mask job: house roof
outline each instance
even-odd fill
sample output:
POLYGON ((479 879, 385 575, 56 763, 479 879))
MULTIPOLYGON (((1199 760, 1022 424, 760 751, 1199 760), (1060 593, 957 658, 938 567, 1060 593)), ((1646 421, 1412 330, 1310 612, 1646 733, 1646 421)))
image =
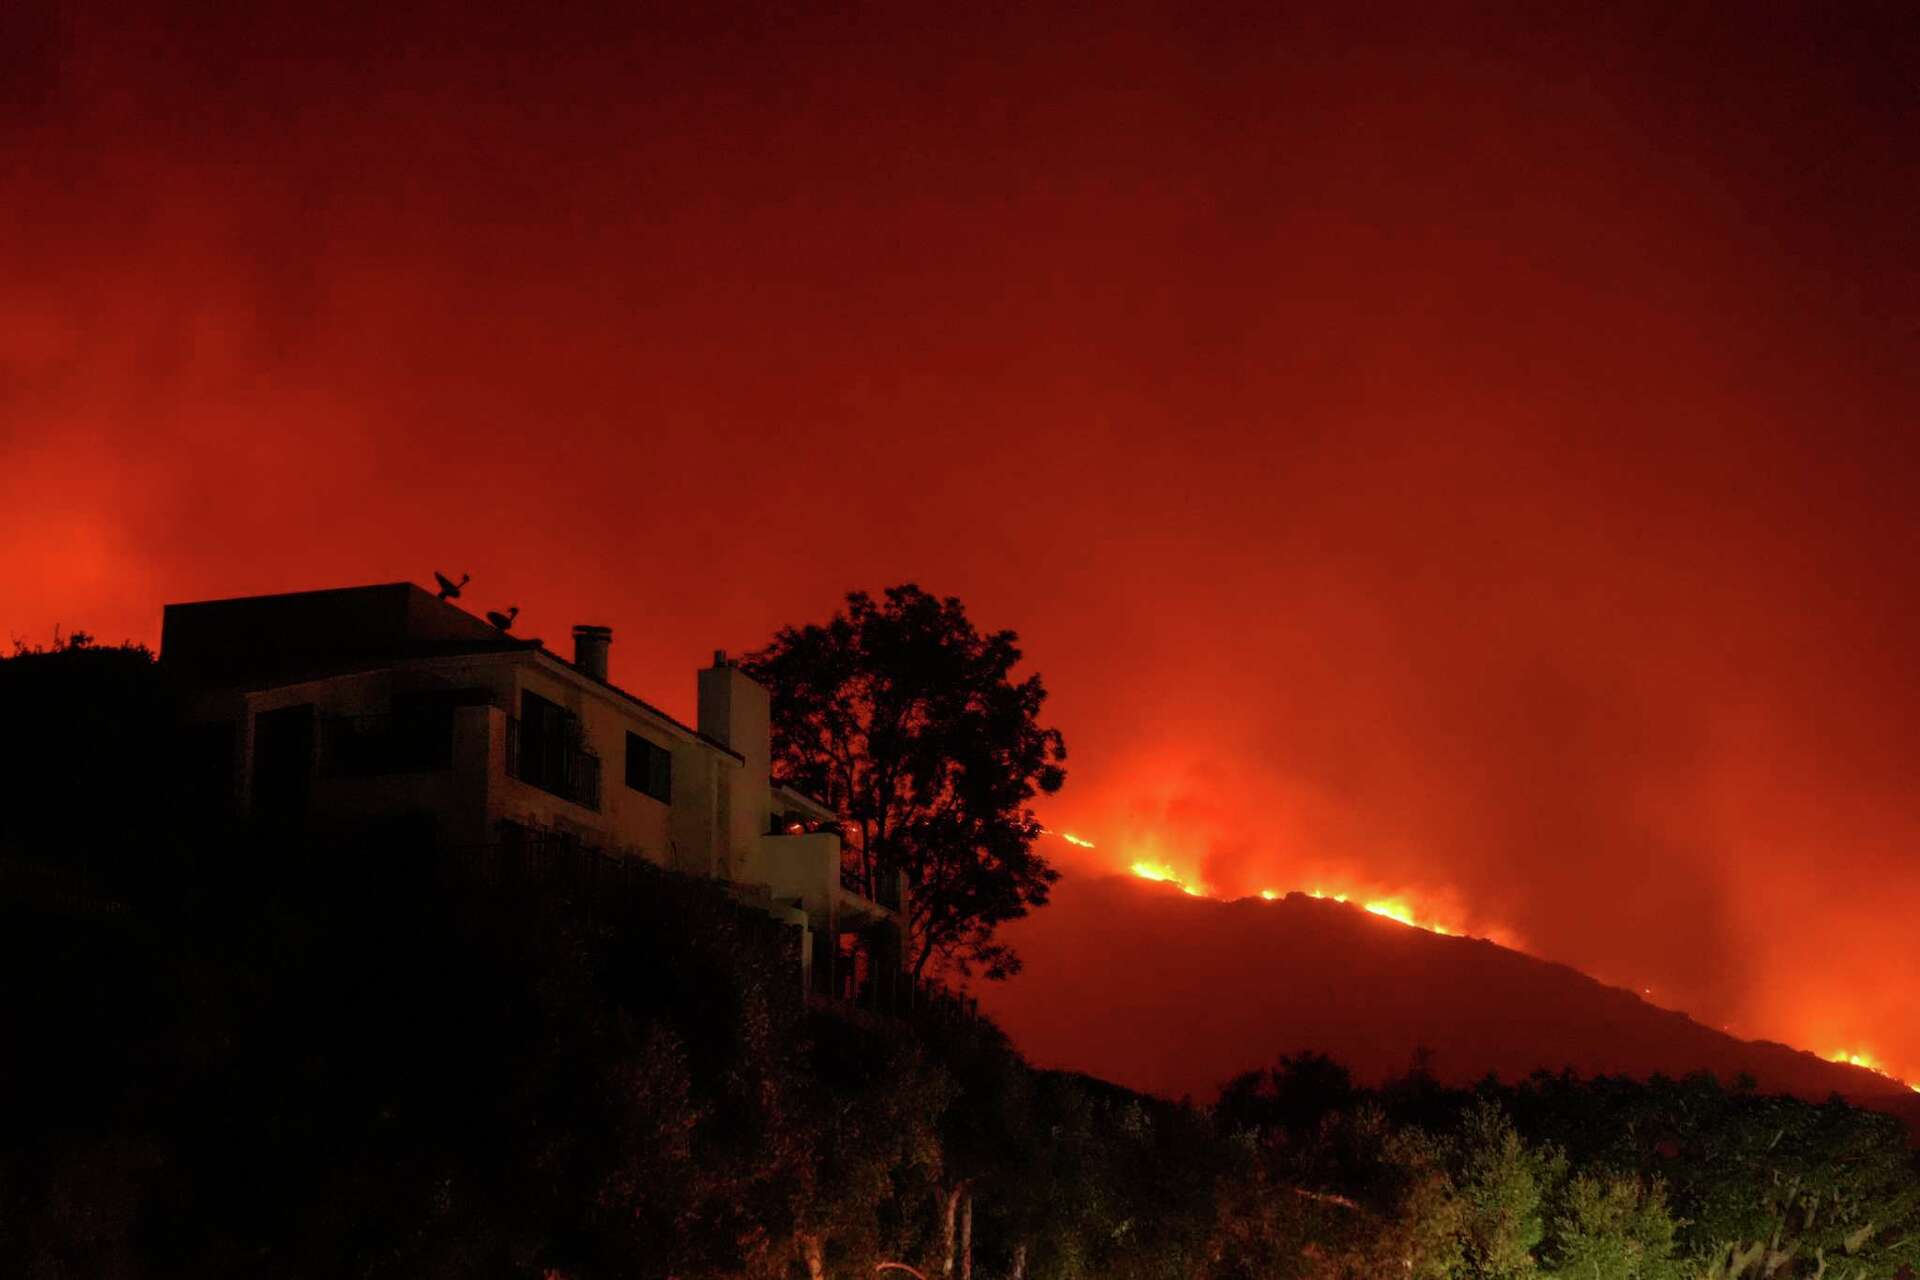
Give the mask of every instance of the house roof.
POLYGON ((411 582, 399 582, 166 605, 164 610, 160 660, 172 670, 201 683, 255 690, 367 671, 413 660, 494 654, 535 656, 587 685, 603 689, 676 730, 740 761, 741 754, 625 689, 590 674, 533 638, 515 637, 411 582))
POLYGON ((233 684, 284 682, 287 675, 359 669, 398 659, 481 652, 506 652, 533 647, 534 642, 513 637, 408 582, 166 605, 164 610, 160 658, 168 667, 189 676, 233 684))
POLYGON ((586 683, 606 690, 708 746, 744 763, 744 756, 693 726, 688 725, 650 703, 619 686, 590 674, 576 664, 561 657, 537 641, 530 646, 533 651, 586 683))

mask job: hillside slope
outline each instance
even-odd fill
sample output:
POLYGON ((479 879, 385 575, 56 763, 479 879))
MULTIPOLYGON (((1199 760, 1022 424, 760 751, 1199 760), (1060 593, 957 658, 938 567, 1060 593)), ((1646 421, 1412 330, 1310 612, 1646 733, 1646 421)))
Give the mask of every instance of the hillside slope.
POLYGON ((1493 1072, 1511 1080, 1541 1069, 1637 1076, 1711 1071, 1724 1080, 1750 1073, 1764 1090, 1820 1099, 1834 1093, 1920 1121, 1920 1096, 1883 1077, 1775 1043, 1740 1040, 1570 969, 1480 940, 1435 935, 1368 914, 1355 906, 1293 895, 1279 901, 1198 899, 1166 886, 1126 877, 1075 877, 1059 885, 1052 905, 1007 932, 1027 963, 1023 973, 1006 984, 983 984, 981 1003, 1037 1064, 1089 1071, 1141 1090, 1205 1097, 1240 1070, 1269 1063, 1280 1054, 1317 1049, 1347 1064, 1364 1080, 1403 1072, 1424 1047, 1441 1079, 1460 1084, 1493 1072))

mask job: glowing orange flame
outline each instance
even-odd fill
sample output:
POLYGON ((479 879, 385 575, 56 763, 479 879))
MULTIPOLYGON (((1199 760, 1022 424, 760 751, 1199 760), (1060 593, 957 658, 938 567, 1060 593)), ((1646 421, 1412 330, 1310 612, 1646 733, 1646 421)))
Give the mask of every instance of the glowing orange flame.
POLYGON ((1209 896, 1203 887, 1192 885, 1183 880, 1169 867, 1164 864, 1146 861, 1136 861, 1130 869, 1133 875, 1152 881, 1172 884, 1190 896, 1209 896))
POLYGON ((1911 1084, 1886 1068, 1879 1059, 1870 1054, 1843 1050, 1827 1055, 1829 1061, 1863 1068, 1919 1094, 1920 1084, 1911 1084))
POLYGON ((1093 842, 1071 833, 1061 832, 1061 838, 1071 845, 1090 849, 1095 847, 1093 842))
MULTIPOLYGON (((1369 913, 1411 927, 1448 937, 1474 937, 1462 926, 1444 923, 1424 915, 1402 898, 1364 900, 1356 904, 1369 913)), ((1331 893, 1319 888, 1306 891, 1310 898, 1345 904, 1352 900, 1344 891, 1331 893)), ((1520 949, 1510 938, 1503 935, 1489 934, 1492 939, 1514 950, 1520 949)), ((1261 890, 1261 896, 1271 900, 1280 896, 1271 890, 1261 890)))
MULTIPOLYGON (((1431 912, 1431 904, 1417 904, 1411 896, 1373 897, 1318 887, 1298 891, 1314 898, 1344 904, 1350 902, 1366 911, 1399 924, 1446 937, 1482 937, 1517 951, 1523 947, 1509 931, 1469 930, 1459 922, 1461 916, 1444 917, 1431 912)), ((1138 843, 1132 851, 1139 856, 1127 867, 1132 875, 1157 882, 1172 884, 1190 896, 1213 898, 1216 892, 1197 876, 1180 869, 1188 863, 1167 856, 1157 841, 1149 838, 1138 843)), ((1271 902, 1287 897, 1289 890, 1267 886, 1256 891, 1260 899, 1271 902)), ((1094 848, 1094 842, 1070 833, 1048 831, 1081 847, 1094 848)))
MULTIPOLYGON (((1429 919, 1422 919, 1407 903, 1399 899, 1369 900, 1358 905, 1368 912, 1407 926, 1445 936, 1464 936, 1463 931, 1429 919)), ((1172 884, 1191 896, 1213 896, 1204 886, 1187 881, 1167 863, 1141 859, 1130 866, 1130 874, 1152 881, 1172 884)), ((1350 900, 1346 893, 1329 893, 1317 888, 1307 892, 1309 897, 1345 904, 1350 900)), ((1285 895, 1271 888, 1259 890, 1259 896, 1266 901, 1275 901, 1285 895)))
POLYGON ((1417 927, 1416 921, 1410 909, 1403 904, 1396 901, 1373 901, 1362 904, 1363 909, 1370 913, 1394 920, 1403 924, 1417 927))
MULTIPOLYGON (((1482 936, 1516 951, 1522 948, 1511 936, 1496 932, 1473 936, 1460 927, 1428 917, 1405 897, 1355 899, 1351 894, 1315 887, 1304 891, 1307 897, 1342 904, 1351 903, 1369 914, 1441 936, 1459 938, 1482 936)), ((1214 893, 1199 880, 1186 878, 1172 863, 1152 856, 1132 862, 1128 870, 1136 877, 1155 882, 1170 884, 1188 896, 1212 898, 1214 893)), ((1920 1086, 1896 1075, 1871 1053, 1845 1050, 1826 1055, 1832 1062, 1864 1068, 1919 1094, 1920 1086)), ((1258 891, 1258 898, 1272 903, 1288 895, 1284 891, 1264 887, 1258 891)), ((1094 848, 1094 843, 1072 834, 1051 832, 1079 847, 1094 848)), ((1645 997, 1653 994, 1650 987, 1633 984, 1645 997)))
POLYGON ((1398 899, 1368 901, 1360 905, 1368 912, 1410 926, 1445 936, 1454 936, 1458 931, 1437 922, 1419 919, 1410 906, 1398 899))

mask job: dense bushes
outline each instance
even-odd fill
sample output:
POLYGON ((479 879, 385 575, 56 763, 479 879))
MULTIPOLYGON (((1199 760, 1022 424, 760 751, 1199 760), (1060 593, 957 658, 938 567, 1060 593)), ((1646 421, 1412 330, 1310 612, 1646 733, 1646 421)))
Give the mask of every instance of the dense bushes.
POLYGON ((588 911, 568 884, 496 883, 418 863, 406 848, 262 848, 242 843, 199 855, 169 893, 132 896, 41 862, 36 877, 8 876, 0 932, 11 1033, 0 1054, 10 1139, 0 1160, 1 1251, 22 1275, 277 1275, 868 1276, 882 1260, 982 1277, 1589 1276, 1896 1274, 1912 1246, 1914 1171, 1893 1122, 1834 1103, 1821 1108, 1694 1080, 1645 1084, 1542 1077, 1518 1087, 1450 1092, 1417 1080, 1361 1091, 1323 1059, 1297 1060, 1232 1084, 1212 1111, 1137 1096, 1090 1079, 1030 1070, 991 1026, 940 1010, 912 1023, 805 1007, 784 935, 710 886, 648 871, 588 911))
POLYGON ((1489 1081, 1472 1090, 1445 1090, 1419 1072, 1379 1090, 1355 1090, 1336 1065, 1309 1054, 1229 1083, 1215 1112, 1220 1125, 1257 1138, 1263 1153, 1261 1179, 1323 1204, 1351 1206, 1345 1230, 1331 1220, 1315 1231, 1293 1263, 1257 1274, 1453 1276, 1499 1280, 1537 1275, 1625 1280, 1688 1276, 1893 1276, 1906 1274, 1920 1245, 1920 1174, 1898 1121, 1833 1100, 1821 1106, 1722 1085, 1709 1076, 1641 1082, 1541 1074, 1512 1087, 1489 1081))

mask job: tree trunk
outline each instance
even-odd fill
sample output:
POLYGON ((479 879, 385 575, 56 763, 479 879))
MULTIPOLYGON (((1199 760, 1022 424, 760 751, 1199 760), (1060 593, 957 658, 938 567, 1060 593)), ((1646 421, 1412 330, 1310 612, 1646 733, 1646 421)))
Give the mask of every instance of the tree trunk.
POLYGON ((957 1184, 945 1197, 942 1232, 943 1246, 943 1258, 941 1273, 942 1277, 952 1277, 955 1269, 958 1207, 963 1193, 963 1187, 957 1184))
POLYGON ((807 1269, 809 1280, 825 1280, 826 1275, 823 1242, 821 1236, 808 1234, 800 1238, 804 1259, 807 1269))
POLYGON ((863 887, 867 897, 872 900, 875 890, 875 856, 873 847, 875 836, 870 823, 864 820, 861 824, 861 861, 863 881, 863 887))
MULTIPOLYGON (((921 946, 913 966, 913 979, 917 988, 923 980, 924 970, 934 950, 931 941, 924 941, 921 946)), ((908 930, 911 932, 911 922, 908 930)))
POLYGON ((1024 1280, 1024 1276, 1027 1254, 1027 1246, 1023 1243, 1014 1246, 1008 1280, 1024 1280))
POLYGON ((966 1195, 961 1211, 960 1238, 960 1280, 972 1280, 971 1238, 972 1234, 972 1198, 970 1192, 966 1195))

